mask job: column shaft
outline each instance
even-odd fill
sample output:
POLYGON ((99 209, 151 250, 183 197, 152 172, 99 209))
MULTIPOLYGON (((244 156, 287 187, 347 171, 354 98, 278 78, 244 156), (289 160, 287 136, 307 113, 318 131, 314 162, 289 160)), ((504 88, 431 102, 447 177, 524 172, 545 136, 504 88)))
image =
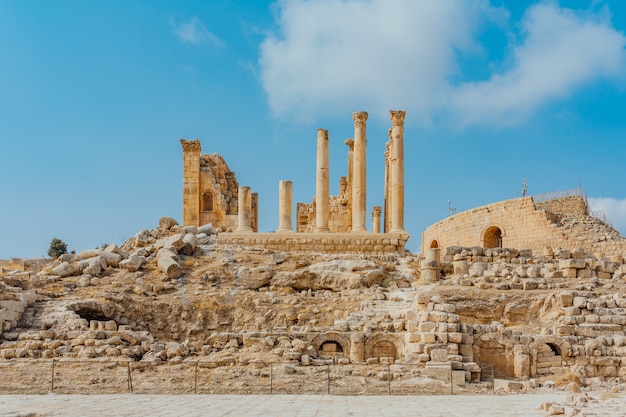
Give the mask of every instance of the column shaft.
POLYGON ((329 148, 328 131, 323 129, 318 129, 317 134, 317 159, 316 182, 316 225, 315 232, 328 232, 329 214, 330 209, 329 204, 329 152, 329 148))
POLYGON ((374 206, 372 212, 372 232, 375 233, 380 233, 381 231, 381 217, 382 207, 380 206, 374 206))
POLYGON ((293 232, 292 223, 292 181, 281 180, 279 183, 279 226, 276 232, 293 232))
POLYGON ((366 224, 366 148, 367 144, 366 135, 366 121, 368 116, 367 112, 362 111, 353 113, 353 117, 355 130, 354 139, 353 170, 352 197, 352 232, 360 232, 367 231, 366 224))
POLYGON ((237 232, 252 232, 253 230, 251 226, 252 198, 251 187, 247 186, 239 186, 238 191, 238 225, 237 232))
POLYGON ((404 125, 405 111, 390 111, 390 117, 392 121, 391 146, 391 158, 390 162, 391 174, 391 228, 390 233, 406 233, 404 226, 404 125))

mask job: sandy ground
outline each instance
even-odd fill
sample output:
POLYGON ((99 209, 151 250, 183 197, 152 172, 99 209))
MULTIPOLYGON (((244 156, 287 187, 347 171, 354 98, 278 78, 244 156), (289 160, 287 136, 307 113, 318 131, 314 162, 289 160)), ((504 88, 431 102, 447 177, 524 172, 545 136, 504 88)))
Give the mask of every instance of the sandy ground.
MULTIPOLYGON (((319 416, 368 416, 411 417, 506 416, 516 417, 547 416, 547 412, 539 408, 542 403, 547 402, 564 404, 568 395, 561 393, 550 394, 494 395, 387 396, 277 395, 150 395, 128 394, 106 395, 0 395, 0 417, 79 416, 188 416, 279 416, 283 417, 298 416, 308 417, 319 416)), ((577 416, 626 416, 626 397, 617 396, 592 402, 578 411, 577 416)))

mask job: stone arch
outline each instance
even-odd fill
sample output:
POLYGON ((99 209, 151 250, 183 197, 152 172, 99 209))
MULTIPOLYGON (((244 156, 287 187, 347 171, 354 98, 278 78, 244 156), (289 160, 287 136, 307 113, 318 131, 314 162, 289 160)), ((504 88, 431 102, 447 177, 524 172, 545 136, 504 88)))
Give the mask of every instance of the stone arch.
POLYGON ((384 333, 376 333, 365 341, 365 358, 382 357, 393 357, 393 362, 401 356, 402 356, 402 345, 397 336, 392 334, 384 333))
POLYGON ((531 362, 531 376, 534 377, 549 375, 562 372, 563 364, 569 362, 572 351, 571 345, 566 341, 553 335, 548 335, 536 339, 530 344, 531 362))
POLYGON ((435 249, 439 248, 439 244, 437 240, 435 239, 431 241, 430 246, 431 249, 435 249))
POLYGON ((493 367, 493 374, 495 378, 514 378, 514 358, 513 343, 500 333, 486 333, 479 337, 474 344, 474 361, 481 365, 489 365, 493 367))
POLYGON ((503 248, 503 241, 504 233, 503 228, 495 225, 491 225, 484 230, 482 234, 481 239, 482 247, 487 248, 503 248))
POLYGON ((212 212, 214 209, 213 195, 214 194, 209 191, 205 191, 202 195, 201 202, 201 211, 205 211, 212 212))
POLYGON ((326 332, 315 337, 311 342, 312 346, 314 347, 319 355, 336 356, 349 356, 350 352, 350 342, 348 338, 337 332, 326 332), (337 349, 324 351, 325 347, 333 346, 337 349))

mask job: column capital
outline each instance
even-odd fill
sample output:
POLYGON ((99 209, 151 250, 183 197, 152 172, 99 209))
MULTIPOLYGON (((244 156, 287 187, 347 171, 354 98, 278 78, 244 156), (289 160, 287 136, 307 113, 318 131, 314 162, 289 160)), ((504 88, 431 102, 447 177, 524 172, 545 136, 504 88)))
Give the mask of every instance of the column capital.
POLYGON ((382 212, 382 207, 380 206, 373 206, 372 211, 373 215, 380 215, 382 212))
POLYGON ((354 144, 354 139, 350 138, 347 138, 344 142, 344 144, 348 146, 351 149, 349 150, 353 150, 354 144))
POLYGON ((354 126, 357 127, 365 127, 366 121, 368 117, 368 113, 364 111, 357 111, 359 112, 354 112, 352 116, 354 121, 354 126))
POLYGON ((390 118, 392 122, 392 126, 400 126, 400 127, 404 126, 404 121, 406 113, 404 110, 390 110, 390 118))
POLYGON ((190 140, 180 139, 180 142, 183 149, 183 152, 198 152, 198 154, 201 150, 201 147, 200 140, 190 140))

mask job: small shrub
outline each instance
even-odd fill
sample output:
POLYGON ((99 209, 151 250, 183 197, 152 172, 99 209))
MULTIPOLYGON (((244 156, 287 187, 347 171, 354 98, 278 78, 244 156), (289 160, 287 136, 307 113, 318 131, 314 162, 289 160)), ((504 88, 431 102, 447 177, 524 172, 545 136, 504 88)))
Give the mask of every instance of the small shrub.
POLYGON ((67 253, 67 247, 66 243, 59 239, 55 237, 51 241, 49 249, 47 253, 50 257, 54 258, 58 258, 61 255, 67 253))

